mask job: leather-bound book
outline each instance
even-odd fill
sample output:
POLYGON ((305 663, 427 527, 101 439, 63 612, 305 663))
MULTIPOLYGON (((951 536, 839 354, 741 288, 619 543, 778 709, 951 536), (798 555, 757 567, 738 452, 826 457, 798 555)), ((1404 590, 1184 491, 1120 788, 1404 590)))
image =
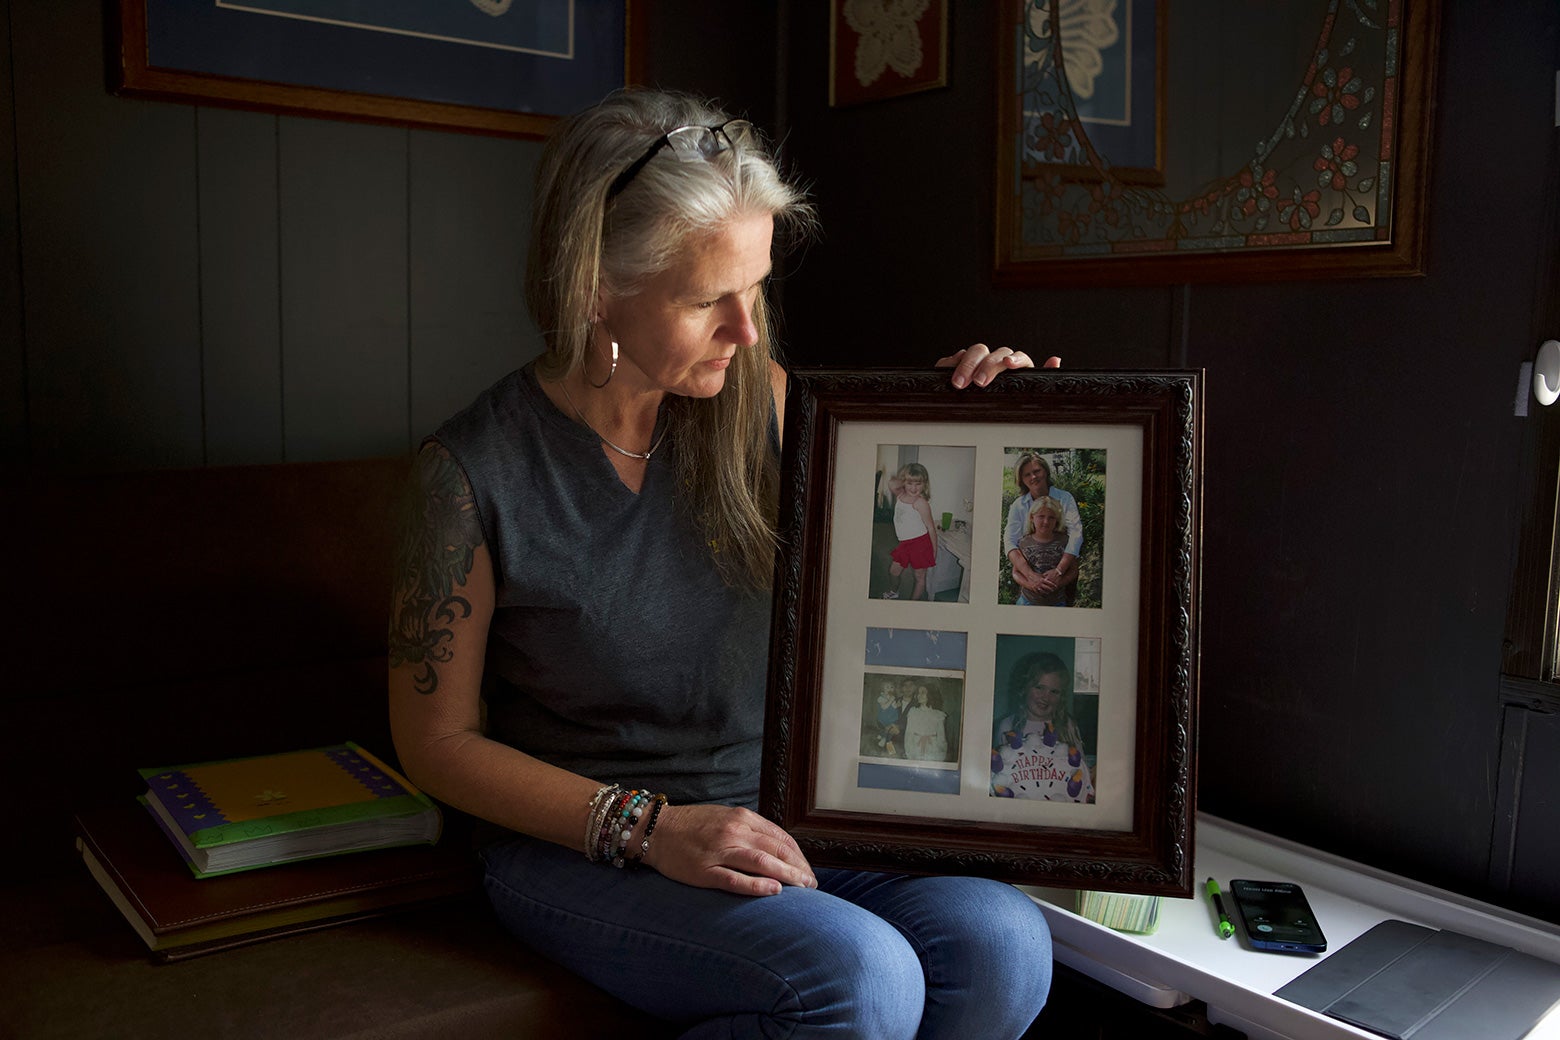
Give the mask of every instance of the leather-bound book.
POLYGON ((76 813, 76 844, 88 870, 158 960, 174 960, 279 936, 330 926, 478 892, 480 879, 476 858, 464 842, 448 840, 442 843, 349 853, 208 878, 196 878, 148 811, 131 800, 76 813))

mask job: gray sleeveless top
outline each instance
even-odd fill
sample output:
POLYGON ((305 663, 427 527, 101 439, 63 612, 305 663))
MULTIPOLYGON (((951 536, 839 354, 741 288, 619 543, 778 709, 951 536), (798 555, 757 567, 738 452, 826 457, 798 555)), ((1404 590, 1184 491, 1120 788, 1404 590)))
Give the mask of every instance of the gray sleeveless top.
POLYGON ((718 576, 704 537, 679 511, 670 449, 675 429, 647 464, 644 485, 637 496, 623 485, 593 433, 558 410, 540 388, 530 364, 495 384, 433 435, 448 449, 471 483, 495 570, 496 601, 486 657, 484 682, 489 736, 553 764, 597 780, 663 791, 675 802, 719 802, 757 807, 769 620, 769 592, 729 588, 718 576))

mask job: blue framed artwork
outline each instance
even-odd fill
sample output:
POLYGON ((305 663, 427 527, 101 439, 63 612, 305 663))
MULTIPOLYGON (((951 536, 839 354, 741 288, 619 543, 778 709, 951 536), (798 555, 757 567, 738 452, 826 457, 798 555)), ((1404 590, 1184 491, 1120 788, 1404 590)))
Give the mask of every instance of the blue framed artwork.
POLYGON ((279 112, 528 137, 544 136, 558 117, 583 108, 632 80, 636 63, 631 0, 455 0, 433 5, 423 0, 119 0, 118 94, 279 112))

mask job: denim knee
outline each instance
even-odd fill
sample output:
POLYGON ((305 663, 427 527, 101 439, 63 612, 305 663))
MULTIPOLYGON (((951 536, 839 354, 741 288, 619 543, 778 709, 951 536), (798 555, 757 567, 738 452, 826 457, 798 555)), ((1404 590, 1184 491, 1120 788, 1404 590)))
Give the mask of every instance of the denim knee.
POLYGON ((928 999, 924 1036, 1020 1037, 1043 1008, 1050 988, 1053 967, 1051 938, 1044 915, 1030 898, 1008 884, 981 879, 941 878, 939 901, 945 909, 927 941, 928 999))
POLYGON ((926 1001, 926 983, 922 965, 910 943, 892 925, 853 907, 835 905, 816 919, 817 930, 806 944, 807 968, 790 974, 797 1001, 794 1038, 837 1037, 910 1038, 916 1036, 926 1001))
POLYGON ((560 847, 523 839, 486 849, 488 895, 499 918, 512 933, 548 956, 648 1014, 685 1025, 687 1038, 752 1038, 909 1040, 916 1035, 926 1000, 925 979, 914 947, 891 923, 850 902, 816 890, 788 888, 776 896, 751 898, 684 886, 651 872, 600 870, 560 847))

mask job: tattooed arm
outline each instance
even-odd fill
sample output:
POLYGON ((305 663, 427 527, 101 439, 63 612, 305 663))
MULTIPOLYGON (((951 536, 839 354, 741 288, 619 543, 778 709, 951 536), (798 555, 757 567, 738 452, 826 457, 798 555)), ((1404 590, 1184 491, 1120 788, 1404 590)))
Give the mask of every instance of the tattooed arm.
POLYGON ((432 442, 418 454, 403 505, 394 568, 389 641, 389 703, 393 740, 402 764, 412 781, 447 804, 506 827, 577 848, 581 842, 581 822, 597 783, 554 767, 482 735, 480 723, 480 690, 486 641, 494 607, 494 572, 466 476, 443 446, 432 442))
MULTIPOLYGON (((587 808, 599 783, 552 766, 481 734, 479 704, 484 650, 495 603, 492 562, 477 519, 470 485, 445 448, 434 443, 420 452, 407 501, 395 570, 390 641, 390 715, 395 746, 408 778, 445 803, 499 825, 581 850, 587 808)), ((775 824, 746 809, 715 805, 668 805, 658 818, 657 841, 643 862, 676 881, 751 895, 773 894, 784 884, 816 886, 815 878, 795 842, 775 824)))

